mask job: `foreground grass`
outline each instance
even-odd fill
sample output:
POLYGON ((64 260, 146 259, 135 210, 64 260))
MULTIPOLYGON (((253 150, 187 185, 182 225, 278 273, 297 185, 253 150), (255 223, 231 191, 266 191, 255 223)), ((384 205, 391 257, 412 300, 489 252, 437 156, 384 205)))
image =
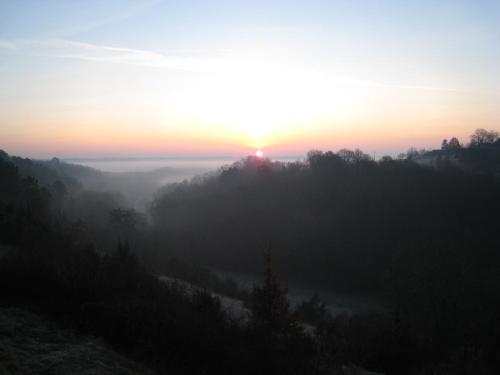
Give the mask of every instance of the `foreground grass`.
POLYGON ((93 337, 76 335, 70 331, 64 330, 50 322, 36 315, 19 309, 9 308, 0 308, 0 374, 5 375, 61 374, 84 375, 133 375, 153 375, 150 371, 116 353, 101 341, 93 337))

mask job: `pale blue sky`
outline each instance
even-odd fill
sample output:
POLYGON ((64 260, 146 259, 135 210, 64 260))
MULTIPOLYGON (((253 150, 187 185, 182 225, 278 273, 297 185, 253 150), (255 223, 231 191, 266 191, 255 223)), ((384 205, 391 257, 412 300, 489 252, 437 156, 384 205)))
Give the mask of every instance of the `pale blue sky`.
POLYGON ((305 152, 310 148, 362 147, 370 151, 390 152, 410 146, 433 147, 444 137, 457 135, 463 138, 477 127, 496 128, 500 126, 500 25, 500 1, 274 1, 0 1, 0 143, 0 147, 12 153, 43 155, 54 153, 65 155, 133 155, 191 153, 223 154, 244 152, 246 148, 265 147, 277 153, 305 152), (119 131, 122 138, 109 140, 119 131))

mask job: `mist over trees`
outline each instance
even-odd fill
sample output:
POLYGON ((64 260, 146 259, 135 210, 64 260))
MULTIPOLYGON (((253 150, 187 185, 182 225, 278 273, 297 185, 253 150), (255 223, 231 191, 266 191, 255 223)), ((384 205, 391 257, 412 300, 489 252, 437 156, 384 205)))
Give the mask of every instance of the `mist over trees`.
POLYGON ((224 168, 218 173, 201 180, 169 186, 158 195, 152 206, 154 226, 161 229, 158 234, 177 256, 199 261, 213 266, 258 273, 261 250, 269 239, 273 241, 277 267, 293 280, 354 292, 382 292, 390 275, 388 265, 414 248, 427 247, 453 249, 448 251, 474 251, 474 258, 486 260, 499 244, 499 239, 492 235, 500 223, 500 192, 498 179, 493 176, 468 172, 449 164, 439 168, 430 168, 417 160, 394 160, 386 158, 376 161, 359 151, 342 150, 338 153, 311 151, 304 162, 283 163, 252 157, 224 168), (475 248, 479 237, 482 249, 475 248))
MULTIPOLYGON (((413 150, 395 160, 389 156, 377 161, 360 151, 343 150, 336 152, 311 151, 304 162, 284 163, 252 157, 223 168, 216 174, 187 183, 167 186, 157 197, 152 206, 153 226, 160 229, 157 235, 171 245, 171 254, 218 268, 235 269, 248 273, 258 272, 261 249, 272 239, 277 270, 291 282, 351 293, 368 294, 387 302, 392 314, 391 323, 359 323, 391 326, 400 348, 408 344, 423 357, 437 358, 451 354, 450 348, 460 342, 463 360, 477 350, 490 359, 497 358, 494 350, 498 329, 500 277, 500 237, 496 235, 500 224, 500 146, 493 132, 478 143, 477 136, 485 133, 479 130, 472 136, 470 145, 463 146, 453 137, 443 150, 425 152, 413 150)), ((395 353, 391 355, 410 360, 407 353, 395 353)))
MULTIPOLYGON (((298 330, 270 342, 266 340, 267 335, 248 326, 234 323, 224 312, 219 300, 205 290, 190 294, 181 286, 164 284, 140 259, 144 248, 138 247, 133 251, 128 241, 118 240, 112 249, 97 248, 89 240, 89 229, 62 216, 50 192, 31 177, 23 177, 6 156, 0 157, 0 176, 3 182, 0 186, 0 277, 1 306, 16 307, 30 310, 49 317, 80 332, 100 336, 121 353, 160 373, 232 373, 253 374, 258 372, 275 373, 316 373, 314 363, 315 353, 313 341, 298 330), (290 354, 289 349, 294 351, 295 357, 290 354)), ((130 231, 132 225, 139 231, 132 213, 122 208, 110 210, 109 230, 118 225, 130 231)), ((9 357, 9 353, 2 353, 2 358, 9 357)), ((16 374, 17 368, 9 368, 16 374)))
POLYGON ((54 160, 41 162, 0 154, 0 305, 17 306, 46 315, 81 332, 102 337, 123 354, 161 373, 251 373, 343 374, 353 370, 353 365, 389 374, 414 373, 491 374, 500 368, 500 236, 500 143, 497 132, 478 129, 466 145, 454 137, 442 142, 441 150, 423 151, 412 149, 396 158, 386 156, 377 161, 359 150, 311 151, 303 161, 279 162, 252 156, 190 181, 167 185, 157 192, 147 210, 140 212, 118 191, 90 191, 83 182, 87 176, 99 179, 99 172, 54 160), (373 297, 383 308, 375 312, 331 316, 318 294, 294 308, 287 297, 286 282, 331 291, 373 297), (265 276, 262 283, 245 292, 234 281, 216 276, 203 266, 265 276), (244 301, 249 310, 248 321, 237 321, 227 314, 215 292, 244 301), (159 281, 158 274, 195 283, 195 292, 159 281))

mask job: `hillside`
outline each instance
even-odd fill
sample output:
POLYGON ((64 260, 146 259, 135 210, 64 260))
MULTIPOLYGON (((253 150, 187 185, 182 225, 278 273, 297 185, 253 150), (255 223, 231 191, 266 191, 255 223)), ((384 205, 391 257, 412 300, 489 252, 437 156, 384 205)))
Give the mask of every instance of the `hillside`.
POLYGON ((152 372, 118 354, 98 339, 88 336, 79 336, 70 331, 64 330, 53 323, 37 315, 19 309, 9 308, 0 308, 0 374, 5 375, 61 374, 84 375, 152 375, 152 372))
MULTIPOLYGON (((41 183, 5 158, 0 158, 0 292, 3 306, 27 306, 83 334, 102 338, 122 355, 162 374, 179 373, 261 373, 332 374, 351 365, 389 374, 413 373, 421 375, 444 369, 443 374, 490 374, 499 368, 499 313, 498 236, 492 236, 500 222, 499 180, 493 176, 469 172, 450 166, 432 168, 415 163, 412 158, 373 160, 359 150, 311 151, 303 162, 286 163, 250 157, 203 178, 164 187, 153 202, 150 222, 120 204, 112 193, 68 190, 41 183), (277 278, 282 275, 304 285, 308 283, 354 295, 361 290, 387 306, 383 311, 327 316, 325 304, 316 296, 293 308, 288 291, 277 278), (262 252, 267 246, 264 283, 242 294, 235 282, 210 275, 203 263, 262 272, 262 252), (240 321, 209 289, 247 302, 249 320, 240 321), (186 280, 200 287, 195 292, 158 280, 157 274, 186 280), (303 320, 316 325, 317 331, 312 338, 299 323, 303 320)), ((1 328, 3 373, 78 373, 79 369, 65 368, 58 355, 70 346, 71 365, 80 365, 82 356, 73 346, 81 343, 85 354, 99 344, 96 340, 57 336, 52 342, 43 322, 22 321, 18 328, 1 328), (33 345, 41 348, 32 357, 33 345), (45 342, 58 344, 46 349, 45 342), (25 325, 32 330, 22 334, 25 325)), ((109 363, 97 356, 99 363, 109 363)))

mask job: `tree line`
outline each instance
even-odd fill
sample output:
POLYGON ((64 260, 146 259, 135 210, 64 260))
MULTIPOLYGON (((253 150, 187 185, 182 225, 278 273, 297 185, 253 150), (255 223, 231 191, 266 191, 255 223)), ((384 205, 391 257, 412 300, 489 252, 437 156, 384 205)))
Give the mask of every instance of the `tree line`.
POLYGON ((500 330, 500 239, 497 233, 500 222, 499 137, 478 131, 466 146, 451 140, 453 147, 427 152, 410 152, 397 158, 387 157, 376 160, 359 150, 311 151, 303 161, 287 163, 250 157, 188 182, 167 185, 156 195, 148 212, 133 211, 118 193, 86 191, 66 166, 53 169, 45 164, 0 153, 0 272, 1 304, 20 305, 49 315, 60 322, 102 337, 126 355, 160 372, 207 373, 342 373, 342 367, 351 364, 386 373, 444 373, 489 374, 499 368, 500 330), (285 289, 277 274, 287 280, 317 288, 373 296, 387 308, 379 313, 345 315, 332 318, 317 295, 291 311, 285 289), (160 283, 156 276, 163 272, 247 301, 253 316, 243 327, 225 315, 219 301, 207 292, 192 295, 181 289, 160 283), (200 265, 261 274, 263 251, 272 240, 272 263, 267 256, 263 285, 243 293, 234 282, 216 277, 200 265), (305 333, 299 321, 307 321, 315 327, 313 336, 305 333))

